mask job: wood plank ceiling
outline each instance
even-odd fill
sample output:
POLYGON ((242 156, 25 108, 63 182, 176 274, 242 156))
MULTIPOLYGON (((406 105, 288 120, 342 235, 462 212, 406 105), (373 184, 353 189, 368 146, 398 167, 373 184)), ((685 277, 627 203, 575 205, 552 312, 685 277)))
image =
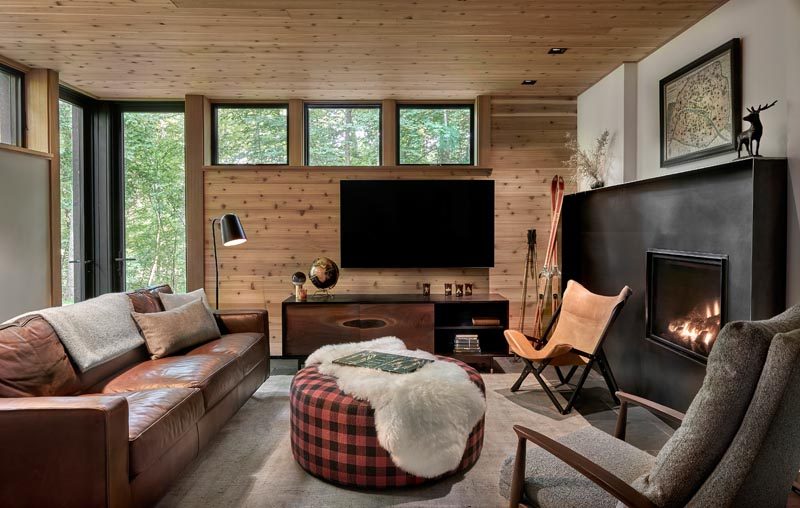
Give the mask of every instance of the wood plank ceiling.
POLYGON ((469 98, 482 94, 526 94, 574 97, 624 61, 637 61, 723 3, 717 0, 247 0, 0 0, 0 53, 30 66, 56 68, 63 81, 100 98, 183 98, 188 92, 220 98, 401 99, 469 98), (565 55, 547 55, 550 47, 569 47, 565 55), (538 80, 534 87, 521 86, 522 79, 538 80))

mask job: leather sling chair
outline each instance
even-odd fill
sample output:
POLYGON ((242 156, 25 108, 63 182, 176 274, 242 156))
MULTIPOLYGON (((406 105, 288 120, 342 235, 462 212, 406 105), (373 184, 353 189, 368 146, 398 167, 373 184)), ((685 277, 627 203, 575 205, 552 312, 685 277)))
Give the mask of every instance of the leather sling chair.
POLYGON ((577 282, 570 280, 564 293, 562 303, 553 316, 542 338, 548 342, 539 351, 533 347, 527 336, 517 330, 506 330, 504 334, 512 352, 522 359, 525 364, 523 371, 510 390, 515 393, 529 374, 533 374, 545 392, 562 415, 570 412, 591 369, 596 365, 601 373, 616 404, 620 404, 615 394, 619 390, 602 348, 603 343, 611 326, 632 292, 627 285, 615 296, 605 296, 594 294, 577 282), (540 374, 549 366, 554 367, 561 385, 568 384, 579 367, 584 366, 579 381, 564 408, 540 374), (571 367, 565 376, 561 367, 571 367))

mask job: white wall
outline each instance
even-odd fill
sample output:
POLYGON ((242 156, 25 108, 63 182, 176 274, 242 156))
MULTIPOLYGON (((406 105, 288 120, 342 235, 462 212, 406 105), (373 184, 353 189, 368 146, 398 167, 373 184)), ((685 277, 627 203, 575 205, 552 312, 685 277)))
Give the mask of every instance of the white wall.
POLYGON ((778 99, 779 103, 762 115, 765 131, 761 155, 785 157, 787 142, 787 109, 786 68, 788 58, 784 38, 786 32, 785 13, 795 0, 732 0, 685 32, 640 62, 638 66, 638 178, 647 178, 729 161, 736 156, 730 153, 669 168, 660 168, 659 81, 681 67, 735 37, 742 39, 742 61, 743 115, 746 107, 778 99))
MULTIPOLYGON (((578 97, 578 120, 577 137, 579 146, 585 150, 592 150, 598 137, 607 129, 610 134, 606 185, 614 185, 635 179, 636 153, 636 63, 625 63, 612 72, 591 88, 578 97)), ((578 185, 580 190, 588 188, 587 182, 580 181, 578 185)))
POLYGON ((0 234, 3 238, 0 242, 0 292, 0 323, 22 313, 50 306, 50 262, 49 161, 42 157, 0 150, 0 234))
MULTIPOLYGON (((732 160, 736 155, 731 153, 667 168, 660 168, 659 121, 659 80, 734 37, 742 39, 743 99, 742 108, 778 99, 778 104, 761 115, 765 130, 761 155, 789 158, 790 169, 787 268, 787 304, 800 304, 800 0, 731 0, 692 27, 638 63, 636 70, 636 122, 621 122, 635 132, 636 140, 635 175, 638 180, 708 166, 732 160)), ((605 107, 606 102, 618 103, 619 83, 610 76, 579 96, 579 111, 590 111, 605 107)), ((588 125, 585 132, 581 132, 582 123, 579 115, 578 136, 590 136, 588 125)), ((607 121, 617 126, 621 120, 612 118, 607 121)), ((623 167, 623 173, 630 173, 630 168, 623 167)), ((625 97, 630 98, 632 94, 629 90, 625 97)))

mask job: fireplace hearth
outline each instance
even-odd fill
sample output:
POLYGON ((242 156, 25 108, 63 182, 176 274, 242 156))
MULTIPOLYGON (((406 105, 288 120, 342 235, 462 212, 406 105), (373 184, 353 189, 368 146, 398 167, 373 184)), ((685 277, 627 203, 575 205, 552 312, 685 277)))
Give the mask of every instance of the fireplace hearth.
POLYGON ((647 250, 647 297, 646 316, 647 338, 676 352, 701 363, 705 363, 721 327, 725 322, 727 262, 727 256, 676 251, 647 250))

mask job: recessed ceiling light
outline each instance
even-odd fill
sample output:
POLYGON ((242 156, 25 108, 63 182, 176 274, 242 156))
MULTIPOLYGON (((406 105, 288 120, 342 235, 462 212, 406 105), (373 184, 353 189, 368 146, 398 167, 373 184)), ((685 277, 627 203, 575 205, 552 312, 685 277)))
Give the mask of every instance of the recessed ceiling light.
POLYGON ((537 81, 536 80, 526 79, 527 80, 523 80, 521 84, 523 85, 530 86, 535 85, 537 81))
POLYGON ((554 47, 549 49, 548 54, 564 54, 568 49, 569 48, 561 47, 554 47))

